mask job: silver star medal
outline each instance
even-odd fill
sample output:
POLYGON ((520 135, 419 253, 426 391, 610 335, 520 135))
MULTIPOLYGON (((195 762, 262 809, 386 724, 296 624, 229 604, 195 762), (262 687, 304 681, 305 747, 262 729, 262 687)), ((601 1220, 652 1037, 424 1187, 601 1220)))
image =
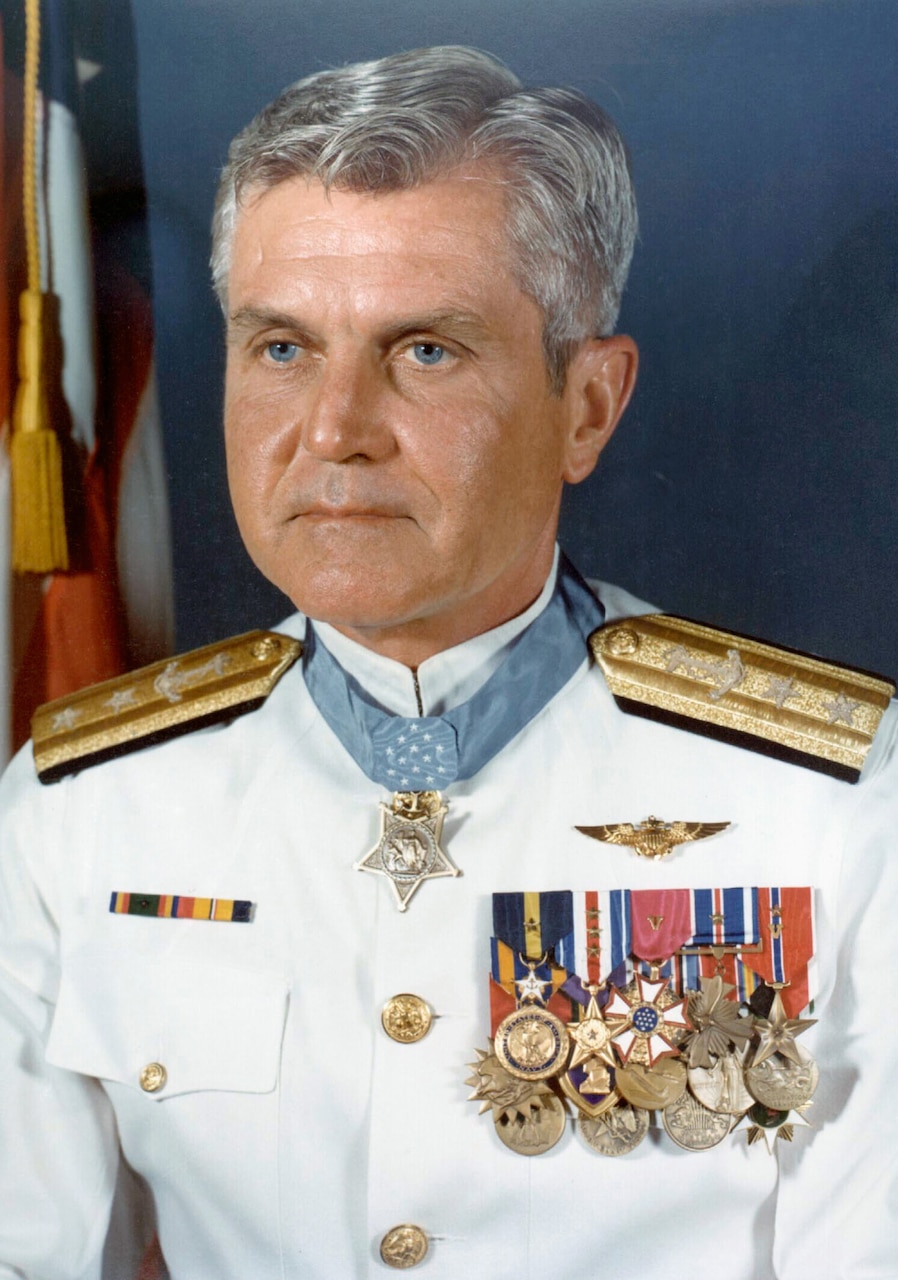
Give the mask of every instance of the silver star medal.
POLYGON ((355 869, 383 876, 390 882, 400 911, 404 912, 417 889, 426 880, 461 874, 440 845, 444 818, 449 808, 438 791, 395 792, 391 805, 381 803, 381 836, 376 846, 355 865, 355 869))

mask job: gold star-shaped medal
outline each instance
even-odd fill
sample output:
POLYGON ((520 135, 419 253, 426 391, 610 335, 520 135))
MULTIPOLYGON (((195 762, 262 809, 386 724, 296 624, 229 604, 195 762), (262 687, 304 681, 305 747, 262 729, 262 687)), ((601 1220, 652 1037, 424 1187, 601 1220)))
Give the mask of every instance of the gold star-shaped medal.
POLYGON ((768 1019, 755 1018, 755 1027, 761 1034, 759 1043, 752 1058, 752 1065, 758 1065, 777 1053, 799 1064, 803 1061, 794 1038, 816 1023, 816 1019, 788 1019, 780 994, 777 990, 772 1003, 768 1019))
POLYGON ((381 804, 381 836, 376 846, 355 865, 355 869, 383 876, 390 882, 400 911, 405 911, 413 895, 425 880, 461 874, 440 845, 443 823, 448 807, 438 792, 404 792, 395 794, 391 805, 381 804))
POLYGON ((585 1016, 578 1024, 568 1023, 568 1034, 575 1045, 574 1052, 569 1064, 570 1070, 594 1058, 610 1066, 615 1066, 616 1060, 611 1047, 611 1034, 599 1010, 596 999, 598 988, 594 985, 589 987, 590 997, 585 1016))
POLYGON ((544 1080, 523 1080, 513 1077, 500 1063, 491 1048, 488 1052, 476 1048, 478 1062, 467 1064, 474 1069, 474 1074, 465 1082, 475 1088, 469 1099, 481 1101, 480 1114, 492 1109, 494 1119, 499 1119, 504 1115, 513 1116, 529 1099, 551 1094, 552 1090, 544 1080))
POLYGON ((793 1141, 795 1127, 811 1127, 810 1122, 804 1118, 804 1113, 813 1103, 807 1102, 798 1107, 788 1110, 776 1110, 757 1102, 735 1126, 733 1132, 746 1130, 749 1147, 763 1140, 769 1153, 772 1153, 777 1140, 793 1141))

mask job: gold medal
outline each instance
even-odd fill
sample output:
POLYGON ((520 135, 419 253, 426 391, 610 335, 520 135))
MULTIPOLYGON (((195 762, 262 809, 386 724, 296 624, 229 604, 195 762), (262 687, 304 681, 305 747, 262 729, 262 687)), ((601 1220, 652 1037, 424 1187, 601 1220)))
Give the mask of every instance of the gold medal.
POLYGON ((546 1009, 534 1003, 524 1005, 503 1019, 496 1031, 494 1047, 496 1056, 503 1067, 513 1076, 522 1080, 540 1080, 556 1075, 566 1064, 569 1051, 569 1041, 565 1024, 546 1009))
POLYGON ((598 985, 593 984, 588 987, 590 997, 585 1014, 579 1023, 568 1023, 567 1033, 574 1047, 567 1071, 561 1077, 560 1083, 564 1092, 587 1117, 597 1118, 620 1100, 614 1085, 614 1071, 616 1060, 611 1044, 611 1037, 597 1004, 598 985))
POLYGON ((618 1068, 615 1077, 617 1089, 626 1101, 636 1107, 647 1110, 664 1110, 680 1097, 686 1085, 686 1069, 681 1060, 674 1058, 661 1059, 651 1068, 636 1063, 618 1068))
POLYGON ((704 1151, 717 1145, 727 1136, 733 1123, 732 1116, 712 1111, 704 1106, 688 1091, 684 1091, 678 1099, 662 1113, 662 1121, 667 1134, 683 1149, 691 1151, 704 1151))
POLYGON ((622 1102, 598 1118, 591 1118, 583 1114, 578 1117, 578 1129, 585 1142, 602 1155, 613 1156, 627 1154, 638 1146, 647 1134, 649 1125, 649 1112, 622 1102))
POLYGON ((688 993, 688 1011, 694 1029, 688 1038, 686 1057, 689 1067, 712 1068, 716 1058, 722 1058, 734 1046, 744 1047, 751 1038, 753 1020, 741 1016, 738 1005, 729 998, 735 987, 724 982, 720 975, 700 978, 701 990, 688 993))
POLYGON ((554 1146, 563 1134, 566 1120, 563 1104, 556 1098, 548 1084, 540 1080, 523 1080, 510 1074, 492 1052, 477 1050, 478 1062, 471 1064, 475 1073, 466 1082, 475 1088, 469 1100, 479 1100, 481 1113, 491 1109, 496 1132, 505 1146, 519 1154, 538 1155, 554 1146))
POLYGON ((755 1100, 746 1087, 741 1056, 734 1053, 723 1054, 711 1067, 689 1067, 688 1072, 689 1087, 697 1099, 706 1107, 721 1114, 740 1115, 747 1111, 755 1100))
POLYGON ((819 1071, 815 1062, 799 1045, 798 1050, 801 1060, 796 1062, 779 1054, 775 1054, 748 1068, 745 1073, 745 1082, 753 1097, 749 1098, 749 1107, 755 1099, 766 1107, 781 1111, 786 1111, 796 1108, 809 1101, 816 1089, 819 1079, 819 1071))
POLYGON ((355 869, 383 876, 391 883, 400 911, 405 911, 413 895, 424 881, 447 876, 457 877, 460 873, 440 845, 444 818, 448 808, 438 791, 396 792, 390 806, 381 803, 381 837, 377 845, 355 865, 355 869))
POLYGON ((564 1134, 566 1123, 565 1109, 561 1101, 551 1093, 532 1096, 513 1112, 507 1110, 494 1120, 496 1131, 501 1141, 511 1150, 518 1154, 528 1156, 540 1155, 552 1148, 564 1134))
POLYGON ((777 1140, 792 1141, 797 1126, 810 1127, 803 1114, 812 1104, 808 1101, 793 1110, 775 1109, 758 1102, 753 1105, 740 1122, 739 1128, 747 1127, 748 1144, 751 1145, 763 1139, 769 1153, 772 1153, 777 1140))

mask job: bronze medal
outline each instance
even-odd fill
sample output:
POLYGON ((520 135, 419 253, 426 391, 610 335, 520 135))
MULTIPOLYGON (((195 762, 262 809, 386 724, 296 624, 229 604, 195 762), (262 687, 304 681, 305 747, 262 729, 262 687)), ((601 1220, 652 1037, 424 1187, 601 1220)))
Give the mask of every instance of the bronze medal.
POLYGON ((581 1084, 577 1084, 570 1071, 564 1073, 559 1079, 563 1092, 576 1106, 582 1116, 594 1119, 602 1115, 621 1101, 621 1096, 614 1084, 616 1074, 615 1070, 609 1070, 601 1063, 594 1059, 586 1065, 587 1069, 585 1077, 581 1084))
POLYGON ((543 1154, 554 1146, 564 1134, 566 1123, 566 1114, 562 1102, 551 1093, 533 1095, 514 1109, 507 1109, 494 1119, 496 1131, 501 1141, 511 1150, 520 1155, 533 1156, 543 1154))
POLYGON ((771 1154, 778 1140, 793 1141, 795 1127, 809 1127, 809 1123, 802 1114, 812 1105, 809 1101, 792 1110, 770 1108, 763 1103, 757 1102, 750 1109, 740 1123, 740 1128, 744 1126, 747 1131, 748 1142, 750 1146, 762 1140, 771 1154))
POLYGON ((524 1005, 506 1017, 497 1028, 494 1046, 495 1054, 502 1066, 514 1077, 524 1080, 540 1080, 556 1075, 565 1065, 569 1051, 569 1040, 564 1023, 544 1008, 533 1003, 524 1005))
POLYGON ((585 1014, 579 1022, 568 1024, 567 1033, 573 1045, 573 1052, 567 1070, 560 1078, 562 1089, 584 1115, 595 1118, 604 1113, 620 1099, 614 1085, 616 1058, 611 1046, 611 1037, 597 1004, 598 986, 593 984, 588 988, 590 995, 585 1014))
POLYGON ((715 1112, 730 1115, 741 1115, 752 1105, 755 1100, 746 1087, 741 1056, 735 1053, 723 1054, 711 1067, 689 1067, 688 1072, 689 1087, 696 1098, 706 1107, 715 1112))
POLYGON ((687 1089, 674 1103, 663 1112, 662 1119, 665 1130, 675 1143, 687 1151, 703 1151, 714 1147, 727 1136, 733 1123, 732 1116, 712 1111, 701 1104, 687 1089))
POLYGON ((787 1111, 800 1106, 809 1100, 815 1092, 819 1079, 819 1072, 816 1062, 799 1046, 801 1059, 798 1063, 779 1054, 775 1054, 752 1066, 745 1071, 745 1082, 753 1096, 748 1105, 755 1099, 766 1107, 781 1111, 787 1111))
POLYGON ((682 1061, 676 1058, 665 1058, 660 1060, 651 1068, 638 1064, 618 1068, 615 1077, 617 1089, 627 1102, 638 1108, 647 1110, 664 1110, 677 1100, 685 1090, 687 1071, 682 1061))
POLYGON ((622 1102, 595 1119, 582 1114, 578 1117, 578 1130, 587 1144, 602 1155, 613 1156, 626 1154, 635 1149, 645 1137, 649 1126, 649 1112, 622 1102))

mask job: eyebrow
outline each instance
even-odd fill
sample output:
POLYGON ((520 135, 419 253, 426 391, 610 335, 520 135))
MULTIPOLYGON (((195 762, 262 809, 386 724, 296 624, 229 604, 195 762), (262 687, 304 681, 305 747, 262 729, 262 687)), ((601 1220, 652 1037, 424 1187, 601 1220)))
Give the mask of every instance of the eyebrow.
POLYGON ((268 328, 279 328, 305 332, 304 327, 295 316, 274 310, 247 306, 229 314, 227 322, 228 332, 237 331, 255 331, 268 328))
POLYGON ((398 320, 384 330, 384 337, 388 345, 405 335, 414 332, 445 332, 460 339, 467 337, 481 338, 487 334, 488 328, 482 318, 475 313, 451 310, 440 310, 409 316, 398 320))
MULTIPOLYGON (((466 338, 484 338, 489 328, 478 314, 470 312, 448 309, 410 315, 396 320, 384 329, 379 340, 387 347, 406 334, 417 332, 445 332, 462 340, 466 338)), ((271 309, 246 306, 228 315, 228 333, 255 332, 269 328, 289 330, 305 337, 312 337, 306 326, 297 316, 271 309)))

